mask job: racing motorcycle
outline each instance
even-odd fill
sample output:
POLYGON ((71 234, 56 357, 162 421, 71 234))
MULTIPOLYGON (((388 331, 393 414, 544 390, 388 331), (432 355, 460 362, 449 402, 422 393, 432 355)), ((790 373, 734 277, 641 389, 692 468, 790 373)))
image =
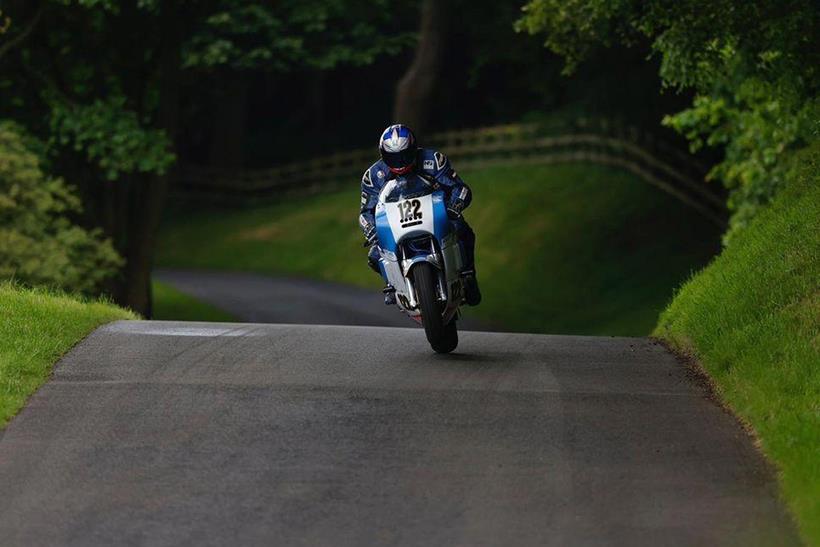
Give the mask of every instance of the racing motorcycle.
POLYGON ((375 212, 377 238, 380 251, 380 265, 387 280, 395 289, 397 306, 412 319, 423 325, 427 339, 434 351, 444 354, 454 350, 458 344, 457 321, 460 306, 464 301, 464 282, 460 274, 463 262, 459 240, 447 215, 444 191, 435 183, 417 174, 388 181, 381 190, 375 212))

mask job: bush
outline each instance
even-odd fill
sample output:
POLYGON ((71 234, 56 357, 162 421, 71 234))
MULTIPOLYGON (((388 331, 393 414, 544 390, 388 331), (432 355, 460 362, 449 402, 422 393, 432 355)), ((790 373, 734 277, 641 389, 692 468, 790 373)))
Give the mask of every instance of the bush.
POLYGON ((72 188, 64 183, 62 179, 50 177, 44 173, 37 152, 37 143, 27 138, 18 126, 8 122, 0 122, 0 279, 12 279, 29 286, 51 286, 86 294, 98 293, 103 282, 114 274, 123 262, 107 239, 103 238, 99 230, 87 230, 73 223, 69 217, 81 212, 80 201, 72 188))

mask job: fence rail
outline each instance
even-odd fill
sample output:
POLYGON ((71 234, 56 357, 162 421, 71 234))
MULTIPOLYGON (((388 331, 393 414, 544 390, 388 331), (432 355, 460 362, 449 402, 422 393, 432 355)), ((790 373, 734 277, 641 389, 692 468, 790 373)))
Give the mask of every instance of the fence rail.
MULTIPOLYGON (((690 156, 650 135, 631 128, 621 128, 602 121, 594 125, 581 123, 561 134, 547 134, 535 124, 512 124, 444 132, 425 138, 425 143, 441 149, 448 155, 459 170, 512 163, 541 164, 584 162, 618 167, 632 173, 691 207, 716 224, 724 225, 726 217, 724 200, 704 182, 705 168, 690 156)), ((187 165, 180 167, 173 191, 176 196, 186 199, 224 203, 272 200, 294 190, 315 192, 345 185, 357 185, 365 168, 374 161, 374 150, 368 148, 332 154, 328 156, 264 169, 231 170, 187 165)))

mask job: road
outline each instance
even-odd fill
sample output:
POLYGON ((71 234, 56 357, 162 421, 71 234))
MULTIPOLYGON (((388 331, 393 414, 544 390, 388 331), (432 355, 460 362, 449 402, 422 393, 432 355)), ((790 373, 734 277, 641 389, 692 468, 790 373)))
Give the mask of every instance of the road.
POLYGON ((0 542, 4 545, 631 545, 796 545, 792 525, 779 504, 773 475, 735 420, 718 407, 667 350, 645 339, 463 332, 458 354, 433 355, 418 329, 330 326, 147 322, 117 322, 95 331, 56 366, 54 374, 0 437, 0 542))
MULTIPOLYGON (((177 269, 159 269, 154 272, 154 278, 170 285, 181 291, 230 313, 239 320, 248 322, 410 327, 416 324, 393 306, 385 306, 381 292, 376 290, 329 282, 295 278, 270 277, 251 273, 177 269)), ((472 330, 491 330, 490 326, 474 319, 466 317, 459 321, 460 328, 472 330)))

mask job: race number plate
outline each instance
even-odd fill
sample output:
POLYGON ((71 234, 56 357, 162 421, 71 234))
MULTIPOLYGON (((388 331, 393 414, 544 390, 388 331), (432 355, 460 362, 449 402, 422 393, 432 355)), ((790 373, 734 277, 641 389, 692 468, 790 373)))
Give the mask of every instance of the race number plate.
POLYGON ((420 231, 433 233, 433 207, 431 195, 415 198, 403 200, 389 206, 388 209, 388 218, 391 229, 397 241, 405 234, 410 231, 420 231))
POLYGON ((410 199, 398 203, 399 217, 399 221, 402 228, 406 228, 422 224, 424 215, 421 209, 421 201, 418 199, 410 199))

